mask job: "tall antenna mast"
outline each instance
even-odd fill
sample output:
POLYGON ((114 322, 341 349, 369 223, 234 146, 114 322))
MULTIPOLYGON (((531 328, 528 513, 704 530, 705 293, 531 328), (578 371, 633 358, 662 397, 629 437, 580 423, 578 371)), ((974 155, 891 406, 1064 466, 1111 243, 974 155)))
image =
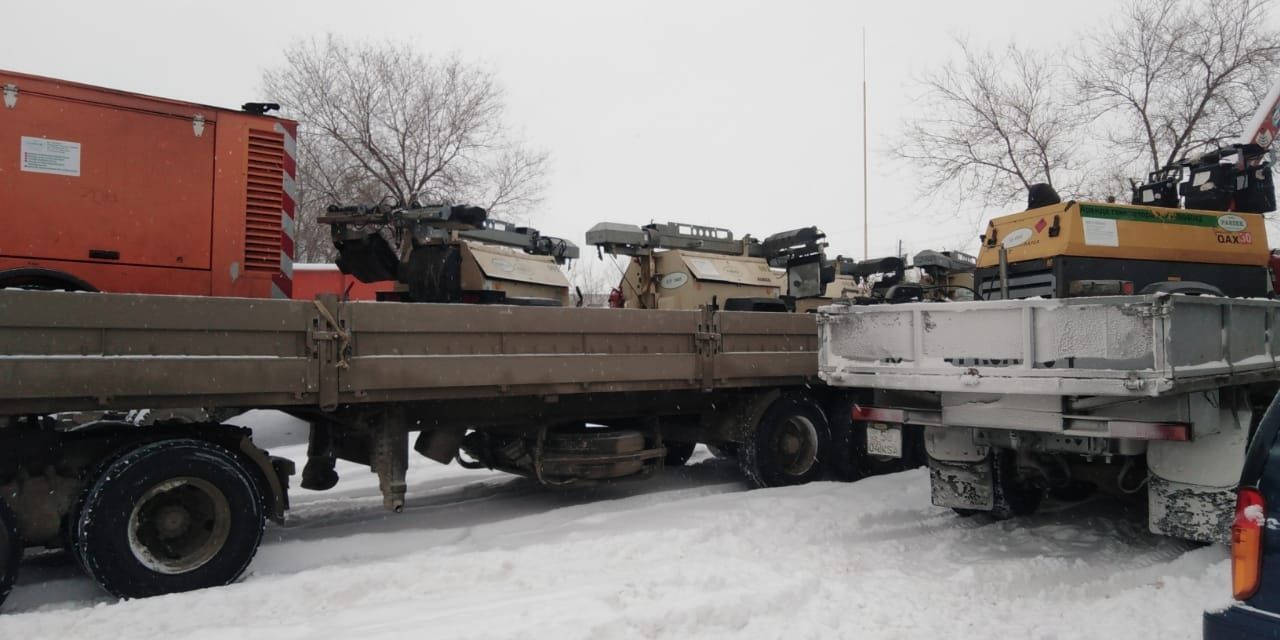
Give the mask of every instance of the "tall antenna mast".
POLYGON ((862 31, 862 138, 863 190, 864 226, 864 260, 869 259, 869 224, 867 150, 867 93, 866 70, 866 29, 864 24, 862 31))

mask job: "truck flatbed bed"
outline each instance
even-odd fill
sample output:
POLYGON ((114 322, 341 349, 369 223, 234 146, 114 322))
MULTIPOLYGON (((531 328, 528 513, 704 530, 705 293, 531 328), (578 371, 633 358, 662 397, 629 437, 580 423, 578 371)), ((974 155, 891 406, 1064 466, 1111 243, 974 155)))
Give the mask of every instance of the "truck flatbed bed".
POLYGON ((820 377, 836 386, 916 391, 1078 396, 1157 396, 1279 378, 1274 334, 1280 301, 1175 295, 1149 295, 1063 299, 1040 299, 861 306, 837 304, 823 307, 819 321, 821 328, 820 377))
POLYGON ((59 411, 153 407, 334 407, 347 404, 645 391, 704 390, 817 382, 817 336, 813 317, 804 314, 568 308, 371 302, 307 301, 0 290, 0 410, 0 415, 38 414, 59 411))

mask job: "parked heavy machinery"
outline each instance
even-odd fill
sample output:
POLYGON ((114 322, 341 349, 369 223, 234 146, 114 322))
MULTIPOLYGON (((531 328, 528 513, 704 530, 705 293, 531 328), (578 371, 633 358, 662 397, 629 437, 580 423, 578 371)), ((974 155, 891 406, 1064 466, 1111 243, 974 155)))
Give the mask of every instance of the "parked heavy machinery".
MULTIPOLYGON (((603 254, 630 257, 620 285, 610 297, 613 307, 689 309, 718 305, 728 310, 811 313, 838 298, 858 304, 884 304, 926 299, 949 299, 958 291, 972 291, 973 258, 962 253, 925 251, 915 257, 917 281, 907 282, 907 264, 899 257, 860 261, 840 257, 830 262, 825 257, 825 234, 813 226, 771 235, 760 242, 748 235, 738 239, 727 229, 679 223, 636 225, 600 223, 587 232, 586 241, 603 254)), ((911 429, 888 456, 868 451, 865 425, 853 423, 847 405, 830 407, 829 417, 834 455, 833 466, 843 478, 898 471, 925 463, 920 429, 911 429)), ((718 455, 731 456, 736 451, 734 442, 719 442, 712 448, 718 455)), ((849 393, 850 404, 870 399, 860 392, 849 393)))
POLYGON ((654 223, 643 226, 615 223, 599 223, 586 232, 586 241, 602 253, 630 258, 619 286, 612 294, 611 306, 644 309, 691 309, 714 304, 729 310, 766 311, 795 311, 802 302, 822 300, 828 284, 835 280, 836 269, 825 257, 825 234, 815 227, 806 227, 772 235, 761 241, 748 235, 737 239, 728 229, 681 223, 654 223))
POLYGON ((288 298, 291 286, 295 200, 295 158, 297 122, 266 114, 279 105, 248 102, 239 111, 0 70, 0 148, 0 220, 6 230, 0 240, 0 288, 14 288, 268 298, 288 298))
POLYGON ((1044 296, 1059 298, 1108 292, 1121 293, 1191 291, 1241 297, 1265 296, 1272 290, 1268 273, 1269 253, 1261 213, 1276 208, 1270 166, 1264 159, 1265 150, 1256 145, 1232 145, 1150 174, 1148 183, 1134 187, 1133 204, 1063 201, 1043 184, 1035 192, 1025 212, 991 219, 982 239, 977 271, 978 293, 982 299, 1005 299, 1044 296), (1185 198, 1186 208, 1179 208, 1179 193, 1185 198), (1121 282, 1127 283, 1124 290, 1114 289, 1121 282))
POLYGON ((490 219, 485 208, 464 205, 385 204, 333 206, 318 221, 331 226, 334 245, 339 253, 337 268, 363 282, 398 281, 397 292, 383 298, 417 302, 454 302, 535 306, 569 306, 569 283, 559 266, 579 256, 579 248, 570 241, 541 234, 535 229, 490 219))
POLYGON ((903 258, 895 256, 861 261, 839 260, 838 273, 850 283, 838 297, 859 305, 878 304, 893 304, 916 301, 938 301, 972 299, 976 258, 962 252, 925 250, 916 254, 910 266, 903 258), (914 279, 909 279, 907 273, 914 270, 914 279))

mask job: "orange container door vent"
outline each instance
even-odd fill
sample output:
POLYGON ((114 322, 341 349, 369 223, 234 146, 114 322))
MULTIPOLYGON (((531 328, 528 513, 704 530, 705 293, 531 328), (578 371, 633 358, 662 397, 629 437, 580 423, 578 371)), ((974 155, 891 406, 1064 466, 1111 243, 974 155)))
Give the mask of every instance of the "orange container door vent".
POLYGON ((249 131, 245 228, 245 271, 275 274, 281 270, 281 241, 284 186, 283 182, 284 158, 284 136, 280 133, 250 129, 249 131))

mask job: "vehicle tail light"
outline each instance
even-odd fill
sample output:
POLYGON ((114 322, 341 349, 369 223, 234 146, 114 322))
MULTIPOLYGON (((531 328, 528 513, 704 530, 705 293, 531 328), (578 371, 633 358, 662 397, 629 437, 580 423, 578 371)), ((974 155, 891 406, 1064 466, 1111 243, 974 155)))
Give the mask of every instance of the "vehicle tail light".
POLYGON ((1263 535, 1266 520, 1265 505, 1262 495, 1254 488, 1240 488, 1237 494, 1237 504, 1235 518, 1232 528, 1232 538, 1231 549, 1233 596, 1238 600, 1244 600, 1256 594, 1260 584, 1263 535))
POLYGON ((858 404, 854 404, 851 409, 851 413, 853 421, 868 422, 875 422, 891 424, 902 424, 906 422, 906 411, 895 409, 888 409, 858 404))

